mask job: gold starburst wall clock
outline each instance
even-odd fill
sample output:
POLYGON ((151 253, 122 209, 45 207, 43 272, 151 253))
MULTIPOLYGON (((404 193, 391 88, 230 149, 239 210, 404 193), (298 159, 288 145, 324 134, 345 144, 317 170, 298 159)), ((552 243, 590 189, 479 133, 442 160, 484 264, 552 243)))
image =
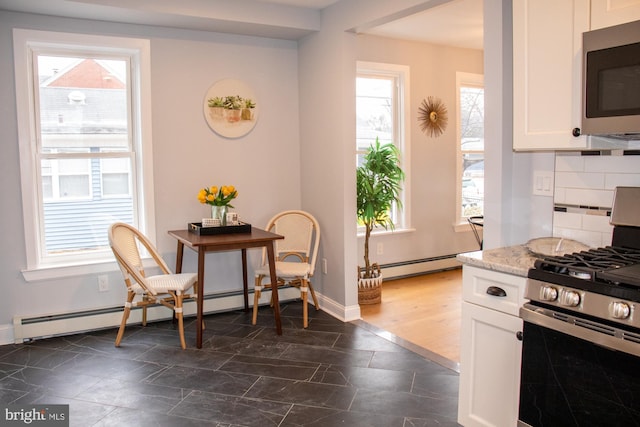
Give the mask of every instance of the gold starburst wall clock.
POLYGON ((438 98, 430 96, 425 100, 423 99, 421 106, 419 108, 419 112, 418 119, 421 130, 430 137, 437 137, 441 135, 446 128, 448 119, 447 114, 447 109, 443 102, 438 98))

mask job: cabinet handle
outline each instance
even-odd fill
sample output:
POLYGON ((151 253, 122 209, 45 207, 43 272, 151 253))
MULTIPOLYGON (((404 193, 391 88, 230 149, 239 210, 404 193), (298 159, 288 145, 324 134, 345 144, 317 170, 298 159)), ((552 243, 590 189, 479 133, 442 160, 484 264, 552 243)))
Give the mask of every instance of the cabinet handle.
POLYGON ((507 293, 501 288, 496 286, 491 286, 487 288, 486 292, 488 295, 500 297, 506 297, 507 293))
POLYGON ((581 134, 581 129, 576 127, 572 131, 572 135, 575 137, 579 137, 581 134))
POLYGON ((516 331, 516 336, 517 340, 522 341, 523 341, 523 333, 522 331, 518 331, 517 333, 516 331))

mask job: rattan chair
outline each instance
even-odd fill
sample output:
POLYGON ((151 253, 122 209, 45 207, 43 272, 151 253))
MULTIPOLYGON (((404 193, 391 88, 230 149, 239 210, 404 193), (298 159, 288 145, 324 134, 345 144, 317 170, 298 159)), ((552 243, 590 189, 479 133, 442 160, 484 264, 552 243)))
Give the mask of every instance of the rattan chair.
POLYGON ((132 307, 138 306, 142 307, 142 324, 146 327, 147 319, 147 306, 154 304, 161 304, 173 310, 176 319, 177 316, 181 347, 186 348, 183 319, 183 300, 197 297, 197 273, 191 273, 173 274, 150 241, 138 230, 130 225, 123 223, 113 223, 109 229, 109 240, 112 250, 122 272, 127 289, 127 299, 125 303, 123 316, 114 346, 119 347, 125 330, 125 326, 132 307), (147 277, 144 270, 140 253, 141 248, 145 248, 162 273, 147 277), (185 293, 193 287, 193 294, 185 293), (136 296, 140 296, 140 300, 134 301, 136 296))
MULTIPOLYGON (((285 238, 274 242, 275 246, 274 250, 276 259, 275 266, 278 286, 291 285, 300 289, 303 306, 303 327, 308 328, 308 293, 311 293, 316 310, 319 310, 319 304, 310 280, 314 273, 320 238, 320 228, 316 219, 309 213, 297 210, 283 211, 275 216, 267 223, 266 230, 285 236, 285 238)), ((276 292, 271 283, 262 283, 264 279, 269 277, 269 267, 266 261, 266 249, 263 249, 261 268, 256 270, 255 278, 254 297, 252 324, 256 325, 259 300, 263 289, 271 289, 276 292)))

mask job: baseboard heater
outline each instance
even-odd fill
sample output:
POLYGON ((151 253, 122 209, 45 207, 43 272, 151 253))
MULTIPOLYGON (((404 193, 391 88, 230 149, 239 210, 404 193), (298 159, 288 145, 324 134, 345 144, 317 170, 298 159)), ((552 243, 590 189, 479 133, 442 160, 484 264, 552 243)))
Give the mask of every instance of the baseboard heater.
MULTIPOLYGON (((110 328, 119 327, 122 318, 123 306, 114 307, 65 313, 40 315, 36 316, 15 316, 13 320, 14 342, 18 344, 32 340, 110 328)), ((204 300, 204 313, 208 314, 242 308, 244 304, 242 291, 229 292, 205 295, 204 300)), ((147 318, 148 322, 171 319, 171 311, 162 306, 155 306, 147 308, 147 318)), ((279 301, 289 301, 300 297, 298 288, 284 287, 279 289, 279 301)), ((140 324, 142 320, 142 308, 133 308, 127 324, 140 324)), ((196 316, 196 306, 194 300, 184 303, 184 316, 196 316)), ((270 298, 270 294, 267 290, 261 299, 270 298)), ((253 302, 253 295, 251 290, 249 301, 251 306, 253 302)))
POLYGON ((384 279, 398 279, 416 276, 424 274, 453 269, 460 268, 462 264, 456 259, 456 254, 450 254, 441 256, 394 263, 384 264, 380 266, 384 279))

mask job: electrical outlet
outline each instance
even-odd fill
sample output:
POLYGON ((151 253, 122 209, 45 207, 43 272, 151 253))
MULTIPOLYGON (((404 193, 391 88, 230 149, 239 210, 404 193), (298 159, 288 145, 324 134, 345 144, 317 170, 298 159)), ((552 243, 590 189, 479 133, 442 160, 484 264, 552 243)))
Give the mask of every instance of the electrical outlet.
POLYGON ((383 243, 377 243, 377 255, 383 255, 384 250, 383 245, 383 243))
POLYGON ((102 275, 98 276, 98 286, 99 292, 107 292, 109 289, 108 276, 106 275, 102 275))
POLYGON ((322 260, 322 270, 323 274, 327 274, 328 272, 327 261, 324 257, 322 260))

